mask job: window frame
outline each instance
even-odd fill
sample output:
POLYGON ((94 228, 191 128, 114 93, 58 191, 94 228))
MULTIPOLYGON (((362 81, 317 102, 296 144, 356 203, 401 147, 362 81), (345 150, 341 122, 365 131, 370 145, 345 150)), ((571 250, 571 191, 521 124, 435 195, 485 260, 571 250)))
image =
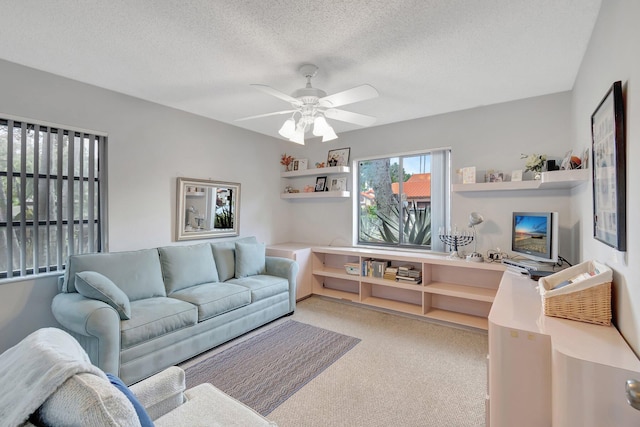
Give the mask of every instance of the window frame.
POLYGON ((107 155, 108 137, 106 133, 0 113, 0 124, 6 131, 6 164, 0 165, 0 176, 6 180, 4 207, 7 217, 0 220, 0 228, 6 231, 6 250, 2 253, 6 266, 0 272, 0 282, 37 276, 65 271, 66 257, 78 253, 102 252, 108 250, 107 203, 107 155), (14 206, 26 210, 27 205, 32 205, 32 218, 27 219, 25 214, 15 219, 14 206), (33 244, 28 255, 33 258, 28 261, 26 245, 13 241, 16 230, 21 242, 27 242, 27 234, 31 235, 33 244), (42 185, 49 191, 56 194, 57 199, 49 199, 41 205, 42 185), (85 235, 84 224, 94 224, 87 230, 87 244, 83 244, 85 235), (45 213, 41 219, 38 209, 44 206, 45 213), (32 185, 32 194, 27 194, 27 183, 32 185), (83 197, 88 197, 85 217, 83 197), (19 151, 20 158, 17 163, 13 151, 19 151), (76 157, 80 158, 76 174, 76 157), (20 261, 15 263, 15 250, 20 261), (46 153, 39 150, 46 145, 46 153), (81 152, 76 153, 76 143, 81 152), (14 180, 19 180, 19 185, 14 185, 14 180), (78 196, 77 206, 73 199, 78 196), (33 136, 28 136, 28 132, 33 132, 33 136), (19 141, 14 137, 19 133, 19 141), (73 235, 77 227, 78 235, 73 235))
MULTIPOLYGON (((437 230, 441 227, 446 228, 450 226, 451 216, 451 178, 452 174, 451 157, 452 147, 440 147, 438 148, 369 156, 352 160, 352 171, 353 190, 352 199, 352 216, 353 220, 352 229, 352 245, 356 247, 409 251, 415 250, 433 252, 444 252, 446 248, 444 243, 439 240, 433 230, 437 230), (414 157, 423 155, 432 155, 430 175, 431 173, 431 245, 427 246, 395 243, 386 243, 360 242, 360 200, 361 196, 360 181, 360 163, 366 161, 399 158, 397 159, 414 157), (438 159, 434 166, 433 157, 433 153, 441 153, 438 159), (433 206, 434 200, 442 206, 434 212, 433 206), (434 181, 434 167, 438 177, 434 181)), ((403 182, 399 182, 399 194, 403 193, 403 182)), ((402 173, 402 162, 399 161, 399 173, 402 173)), ((404 208, 400 202, 399 210, 401 215, 404 208)))

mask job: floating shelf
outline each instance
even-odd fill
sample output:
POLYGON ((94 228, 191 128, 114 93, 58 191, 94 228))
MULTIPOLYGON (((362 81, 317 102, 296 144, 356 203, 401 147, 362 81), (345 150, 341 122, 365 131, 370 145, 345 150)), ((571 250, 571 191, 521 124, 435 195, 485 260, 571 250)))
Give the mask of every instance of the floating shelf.
POLYGON ((315 176, 350 173, 350 168, 346 166, 333 166, 335 167, 315 168, 295 171, 281 172, 281 178, 292 178, 315 175, 315 176))
POLYGON ((541 180, 498 182, 467 184, 456 184, 452 185, 452 192, 499 191, 561 189, 570 189, 588 181, 590 174, 588 169, 578 169, 576 170, 567 170, 543 172, 541 180))
POLYGON ((310 192, 288 193, 281 193, 280 197, 283 199, 300 199, 323 198, 350 198, 350 191, 325 191, 323 192, 310 192))

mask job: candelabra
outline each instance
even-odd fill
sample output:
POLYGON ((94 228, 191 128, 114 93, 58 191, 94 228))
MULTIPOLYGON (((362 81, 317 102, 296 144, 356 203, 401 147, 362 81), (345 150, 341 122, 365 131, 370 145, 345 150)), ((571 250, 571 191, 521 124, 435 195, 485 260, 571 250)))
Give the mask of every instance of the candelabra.
POLYGON ((474 235, 466 232, 458 232, 455 228, 453 231, 449 230, 449 231, 445 233, 444 230, 440 230, 439 237, 442 242, 446 245, 454 249, 449 256, 451 258, 464 258, 458 254, 458 247, 470 244, 474 239, 474 235))

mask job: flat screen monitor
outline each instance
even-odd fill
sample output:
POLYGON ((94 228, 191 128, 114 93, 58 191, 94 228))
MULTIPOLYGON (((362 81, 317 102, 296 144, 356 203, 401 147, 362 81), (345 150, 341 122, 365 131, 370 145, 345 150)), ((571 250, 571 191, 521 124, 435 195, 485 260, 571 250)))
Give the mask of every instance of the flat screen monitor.
POLYGON ((557 212, 514 212, 512 224, 512 252, 534 261, 550 263, 554 263, 558 261, 558 216, 557 212))

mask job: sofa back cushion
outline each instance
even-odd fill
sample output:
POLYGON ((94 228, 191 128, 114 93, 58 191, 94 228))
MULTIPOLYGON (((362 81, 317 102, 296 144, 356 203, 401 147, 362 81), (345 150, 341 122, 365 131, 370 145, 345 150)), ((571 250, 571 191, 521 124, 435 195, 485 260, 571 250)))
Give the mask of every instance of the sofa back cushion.
POLYGON ((187 246, 174 246, 162 247, 158 249, 166 292, 170 294, 181 289, 205 283, 215 282, 219 281, 216 265, 213 255, 212 249, 209 243, 187 246))
POLYGON ((213 253, 220 281, 225 281, 234 277, 235 273, 235 246, 236 242, 245 243, 257 243, 257 239, 252 236, 229 241, 212 243, 213 253))
POLYGON ((93 271, 99 273, 108 278, 127 295, 130 301, 159 296, 166 296, 165 288, 163 282, 161 266, 157 249, 145 249, 145 250, 121 252, 73 255, 68 258, 65 272, 65 276, 60 289, 63 292, 77 292, 75 285, 76 273, 84 271, 93 271))

